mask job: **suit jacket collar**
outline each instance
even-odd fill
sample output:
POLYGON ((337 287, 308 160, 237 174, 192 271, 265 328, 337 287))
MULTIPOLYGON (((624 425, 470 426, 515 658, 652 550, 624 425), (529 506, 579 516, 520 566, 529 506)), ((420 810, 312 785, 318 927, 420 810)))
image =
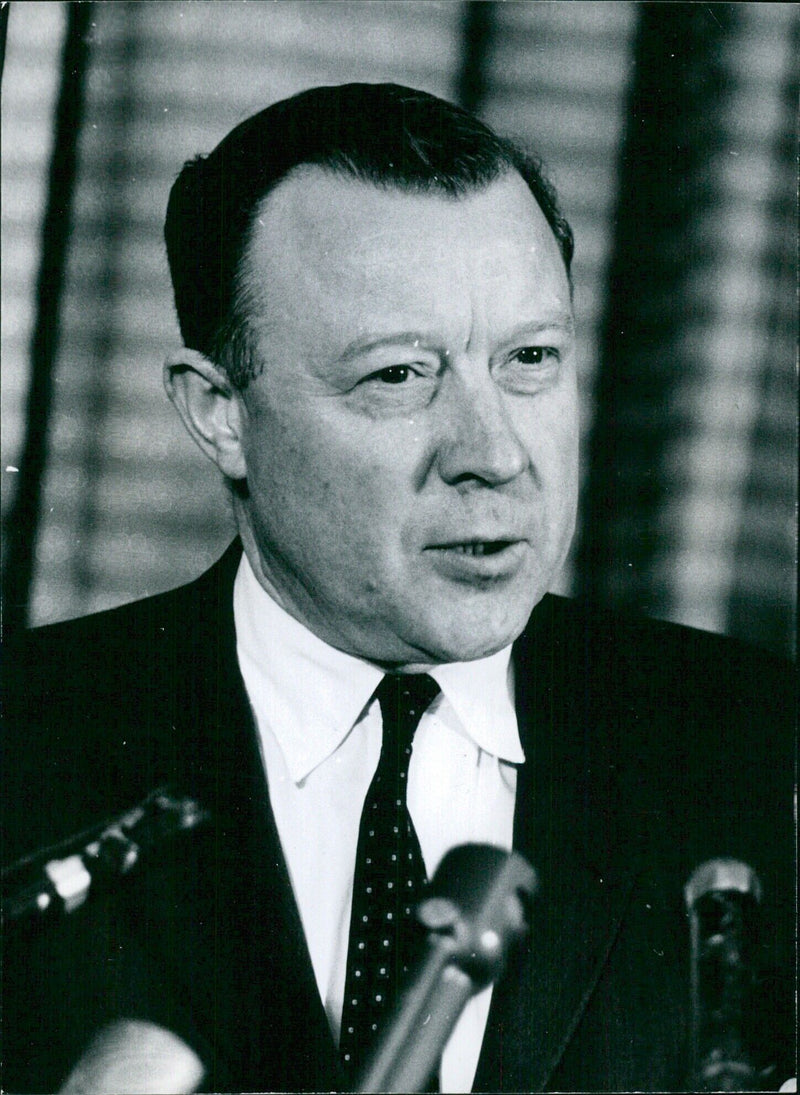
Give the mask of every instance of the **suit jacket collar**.
POLYGON ((576 665, 574 643, 557 599, 548 597, 538 606, 514 649, 517 713, 527 761, 519 770, 513 846, 537 869, 540 885, 532 906, 531 929, 496 986, 474 1090, 493 1090, 500 1080, 502 1090, 545 1091, 579 1023, 611 951, 639 873, 635 843, 617 831, 615 801, 619 795, 611 773, 584 771, 584 739, 596 729, 586 723, 590 713, 580 700, 581 673, 576 665))
POLYGON ((142 873, 136 896, 136 933, 157 970, 162 968, 165 994, 179 1001, 170 1014, 155 1017, 192 1044, 208 1067, 205 1090, 328 1090, 345 1085, 319 994, 272 813, 254 724, 237 660, 231 595, 241 547, 235 543, 214 567, 184 591, 186 599, 165 623, 174 633, 170 644, 174 693, 173 756, 160 761, 173 782, 197 797, 212 815, 212 824, 188 841, 163 849, 162 859, 142 873), (187 628, 182 610, 192 616, 187 628))

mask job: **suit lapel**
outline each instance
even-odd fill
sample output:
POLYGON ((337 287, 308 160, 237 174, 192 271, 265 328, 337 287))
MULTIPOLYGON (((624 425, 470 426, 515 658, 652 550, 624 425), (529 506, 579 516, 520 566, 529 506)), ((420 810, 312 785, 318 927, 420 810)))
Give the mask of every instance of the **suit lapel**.
POLYGON ((625 853, 625 843, 614 830, 614 792, 606 779, 598 797, 590 789, 581 745, 593 728, 583 724, 589 713, 582 700, 581 673, 567 649, 551 604, 545 603, 535 614, 529 629, 515 648, 516 704, 526 763, 519 769, 513 846, 538 870, 539 889, 533 903, 531 929, 495 989, 474 1090, 545 1091, 578 1025, 611 951, 637 878, 636 857, 625 853), (605 810, 594 812, 592 801, 604 802, 605 810))
MULTIPOLYGON (((530 933, 513 955, 494 993, 474 1091, 544 1091, 578 1025, 616 939, 636 878, 635 870, 611 866, 601 875, 581 861, 579 850, 569 840, 532 840, 522 832, 516 842, 518 850, 537 868, 541 884, 533 904, 530 933)), ((517 792, 531 793, 530 781, 522 778, 517 792)))
POLYGON ((340 1080, 338 1058, 320 999, 272 812, 256 732, 237 662, 232 611, 232 588, 239 552, 231 550, 198 584, 194 609, 201 621, 189 647, 176 652, 176 740, 186 758, 179 782, 212 811, 212 821, 205 832, 170 855, 160 871, 149 871, 149 925, 141 931, 174 979, 179 997, 191 1002, 190 1029, 204 1059, 210 1063, 206 1084, 214 1090, 228 1090, 235 1084, 254 1090, 328 1090, 340 1080))

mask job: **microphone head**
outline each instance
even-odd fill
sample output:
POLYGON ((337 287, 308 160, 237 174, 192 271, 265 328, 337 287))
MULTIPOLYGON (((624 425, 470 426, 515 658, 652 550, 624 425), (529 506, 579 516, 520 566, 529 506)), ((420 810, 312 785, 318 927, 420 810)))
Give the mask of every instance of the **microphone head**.
POLYGON ((688 880, 684 890, 686 904, 689 910, 693 910, 697 902, 711 892, 737 892, 750 897, 757 903, 761 902, 762 891, 760 881, 755 871, 746 863, 730 858, 719 858, 707 861, 697 867, 688 880))
POLYGON ((538 885, 537 874, 522 856, 491 845, 465 844, 450 850, 443 859, 416 911, 417 919, 429 932, 448 937, 452 960, 482 986, 497 978, 503 969, 511 944, 528 930, 529 905, 538 885))
POLYGON ((197 1054, 181 1039, 169 1030, 147 1021, 123 1019, 111 1024, 98 1032, 60 1090, 59 1095, 187 1095, 196 1091, 203 1079, 205 1069, 197 1054))

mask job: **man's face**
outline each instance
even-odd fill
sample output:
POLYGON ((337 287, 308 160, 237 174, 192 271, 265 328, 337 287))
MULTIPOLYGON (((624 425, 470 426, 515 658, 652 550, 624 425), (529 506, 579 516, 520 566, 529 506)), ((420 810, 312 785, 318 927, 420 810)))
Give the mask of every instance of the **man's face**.
POLYGON ((330 644, 370 661, 421 665, 474 659, 497 651, 515 638, 562 565, 573 533, 577 490, 577 404, 569 285, 556 240, 522 178, 513 173, 462 199, 385 190, 311 167, 285 180, 263 203, 242 271, 254 304, 249 317, 264 370, 238 397, 243 411, 243 446, 250 499, 244 504, 244 542, 260 580, 284 608, 330 644))

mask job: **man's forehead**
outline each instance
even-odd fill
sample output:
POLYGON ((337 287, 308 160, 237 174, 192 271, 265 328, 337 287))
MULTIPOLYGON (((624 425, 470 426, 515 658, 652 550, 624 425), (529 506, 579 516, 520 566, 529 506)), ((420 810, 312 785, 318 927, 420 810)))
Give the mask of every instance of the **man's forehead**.
POLYGON ((314 165, 303 165, 294 169, 258 203, 253 225, 255 235, 258 227, 273 226, 299 234, 313 221, 316 226, 327 221, 334 229, 339 224, 351 225, 374 212, 390 220, 402 220, 404 216, 466 223, 476 215, 476 211, 494 207, 501 217, 504 212, 516 221, 526 216, 541 222, 550 230, 534 196, 517 170, 509 169, 487 184, 466 188, 462 194, 454 195, 433 185, 424 190, 391 183, 377 183, 353 177, 344 172, 314 165), (517 200, 510 203, 507 198, 511 195, 517 200))
POLYGON ((460 278, 471 283, 501 281, 513 270, 541 283, 542 274, 561 296, 568 282, 558 243, 526 183, 515 171, 503 175, 486 186, 455 197, 441 191, 421 192, 363 182, 316 166, 296 170, 262 201, 253 222, 243 272, 254 287, 261 285, 265 292, 290 283, 311 294, 335 278, 342 293, 348 288, 377 300, 383 293, 393 298, 407 290, 414 296, 430 279, 439 279, 445 270, 455 289, 460 278))

